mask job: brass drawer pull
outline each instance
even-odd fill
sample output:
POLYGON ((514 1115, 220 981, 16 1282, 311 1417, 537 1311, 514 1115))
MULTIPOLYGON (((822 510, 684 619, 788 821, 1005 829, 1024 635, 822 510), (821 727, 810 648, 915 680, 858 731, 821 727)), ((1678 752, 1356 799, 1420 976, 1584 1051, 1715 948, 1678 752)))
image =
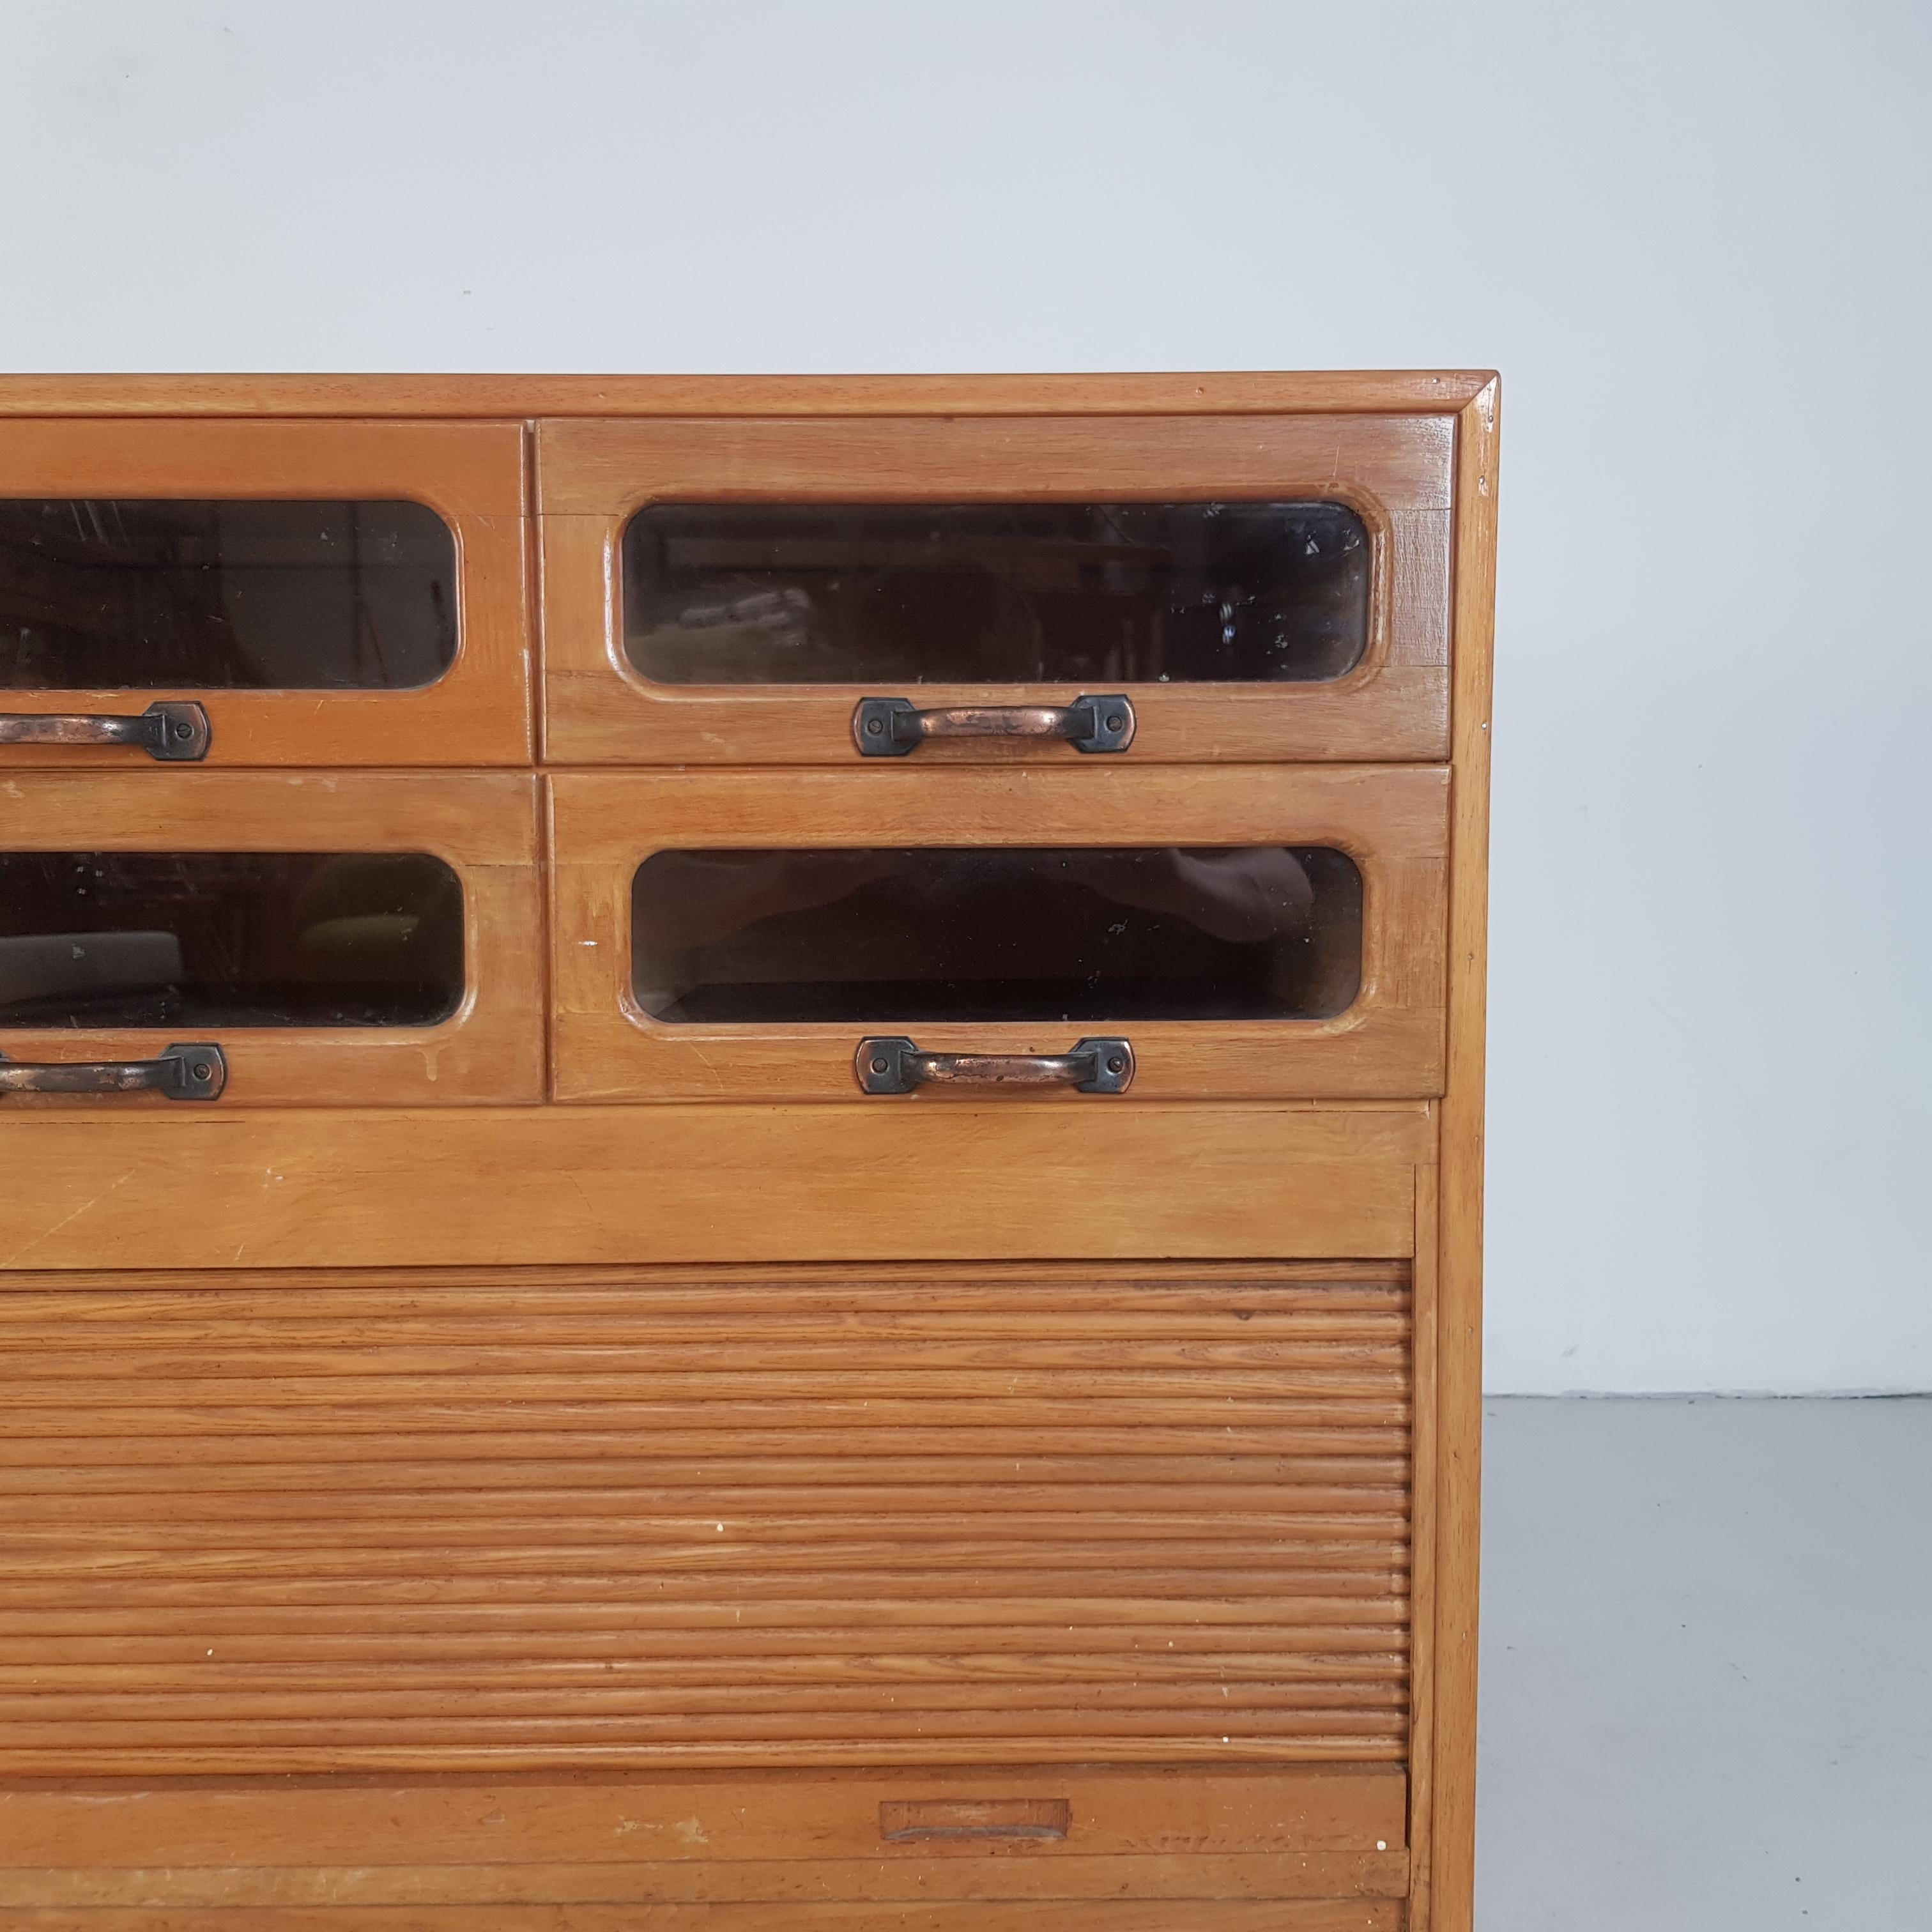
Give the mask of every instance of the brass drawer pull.
POLYGON ((1068 1084, 1084 1093, 1116 1094, 1125 1091, 1132 1079, 1136 1065, 1131 1044, 1124 1037, 1082 1039, 1067 1054, 1056 1055, 932 1053, 922 1052, 911 1039, 903 1036, 872 1036, 860 1040, 855 1056, 854 1067, 861 1089, 868 1094, 904 1094, 922 1084, 1035 1088, 1068 1084))
POLYGON ((157 701, 139 715, 0 713, 0 744, 102 746, 128 746, 143 749, 157 760, 197 762, 206 758, 212 740, 211 724, 203 706, 191 701, 157 701))
POLYGON ((1125 695, 1082 696, 1066 706, 964 706, 922 710, 904 698, 868 698, 860 700, 853 716, 853 734, 860 753, 866 757, 903 757, 930 740, 991 737, 1067 740, 1083 753, 1124 752, 1132 742, 1137 725, 1133 706, 1125 695))
POLYGON ((21 1063, 0 1053, 0 1091, 105 1095, 157 1090, 171 1100, 214 1100, 223 1092, 229 1070, 220 1046, 210 1043, 172 1044, 153 1059, 110 1062, 21 1063))

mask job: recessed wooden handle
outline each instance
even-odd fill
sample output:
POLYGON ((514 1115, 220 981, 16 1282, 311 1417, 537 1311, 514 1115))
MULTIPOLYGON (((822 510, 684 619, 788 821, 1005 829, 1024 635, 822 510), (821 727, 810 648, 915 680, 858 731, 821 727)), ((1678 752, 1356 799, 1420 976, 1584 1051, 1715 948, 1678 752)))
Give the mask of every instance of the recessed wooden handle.
POLYGON ((1006 1799, 884 1802, 879 1808, 881 1839, 890 1843, 974 1840, 1057 1842, 1066 1840, 1070 1827, 1070 1803, 1064 1799, 1006 1799))
POLYGON ((125 746, 145 750, 157 760, 197 762, 207 758, 212 732, 206 710, 196 702, 172 700, 156 702, 140 714, 0 713, 0 744, 49 745, 80 747, 125 746))

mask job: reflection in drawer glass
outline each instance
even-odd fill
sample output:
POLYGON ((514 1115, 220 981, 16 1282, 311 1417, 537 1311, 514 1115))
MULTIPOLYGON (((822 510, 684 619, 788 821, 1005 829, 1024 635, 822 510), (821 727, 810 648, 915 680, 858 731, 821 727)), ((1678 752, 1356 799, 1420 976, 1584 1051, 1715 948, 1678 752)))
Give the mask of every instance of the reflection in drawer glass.
POLYGON ((456 651, 455 551, 452 532, 431 509, 408 502, 0 500, 0 688, 402 689, 428 685, 449 668, 456 651))
POLYGON ((1361 973, 1362 878, 1351 858, 1332 848, 1270 846, 1215 848, 910 848, 668 850, 652 854, 636 872, 632 889, 632 992, 645 1015, 670 1023, 1318 1018, 1339 1014, 1356 996, 1361 973))
POLYGON ((996 684, 1322 680, 1340 676, 1360 658, 1368 638, 1370 545, 1355 512, 1337 502, 1285 502, 976 506, 651 506, 632 518, 623 536, 624 634, 629 660, 644 676, 670 683, 996 684))
POLYGON ((456 874, 441 860, 421 854, 18 852, 0 854, 0 1026, 82 1028, 380 1026, 432 1024, 453 1012, 464 994, 463 892, 456 874))

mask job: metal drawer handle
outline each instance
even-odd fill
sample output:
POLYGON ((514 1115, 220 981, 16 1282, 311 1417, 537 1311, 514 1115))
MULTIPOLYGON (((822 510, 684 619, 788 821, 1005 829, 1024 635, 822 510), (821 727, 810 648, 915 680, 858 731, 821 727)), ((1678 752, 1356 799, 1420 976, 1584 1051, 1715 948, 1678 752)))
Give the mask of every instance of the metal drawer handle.
POLYGON ((1125 695, 1082 696, 1066 706, 962 706, 922 711, 904 698, 868 698, 860 700, 853 716, 853 733, 860 754, 869 757, 903 757, 928 740, 994 737, 1067 740, 1083 753, 1124 752, 1132 742, 1137 725, 1133 706, 1125 695))
POLYGON ((104 1095, 157 1090, 171 1100, 210 1101, 218 1098, 225 1086, 229 1069, 221 1047, 212 1042, 170 1045, 155 1058, 115 1062, 22 1063, 0 1053, 0 1095, 10 1091, 104 1095))
POLYGON ((860 1040, 854 1060, 859 1084, 867 1094, 904 1094, 923 1084, 1036 1088, 1066 1084, 1084 1093, 1117 1094, 1126 1091, 1133 1077, 1136 1064, 1130 1042, 1123 1037, 1083 1038, 1065 1055, 928 1053, 922 1052, 906 1036, 871 1036, 860 1040))
POLYGON ((0 713, 0 744, 93 746, 129 746, 143 749, 157 760, 198 762, 207 758, 212 736, 209 719, 202 704, 189 701, 171 700, 154 703, 139 715, 0 713))

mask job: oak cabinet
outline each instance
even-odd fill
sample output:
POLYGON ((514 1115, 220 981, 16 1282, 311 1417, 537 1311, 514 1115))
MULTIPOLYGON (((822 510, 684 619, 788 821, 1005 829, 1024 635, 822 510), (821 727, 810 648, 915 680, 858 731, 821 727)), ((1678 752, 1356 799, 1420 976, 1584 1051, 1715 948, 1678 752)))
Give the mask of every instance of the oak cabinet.
POLYGON ((1010 379, 0 379, 0 1899, 78 1928, 226 1913, 268 1924, 631 1923, 640 1910, 711 1932, 838 1928, 1470 1932, 1484 872, 1496 384, 1490 376, 1010 379))

